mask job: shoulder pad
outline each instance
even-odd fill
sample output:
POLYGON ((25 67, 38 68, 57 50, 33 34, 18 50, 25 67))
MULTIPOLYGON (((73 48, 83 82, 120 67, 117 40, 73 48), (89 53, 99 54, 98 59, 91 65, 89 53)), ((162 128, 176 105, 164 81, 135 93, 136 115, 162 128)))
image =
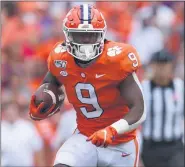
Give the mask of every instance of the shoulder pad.
POLYGON ((128 44, 121 43, 115 42, 110 42, 105 46, 105 50, 107 55, 108 62, 112 64, 115 64, 117 69, 118 69, 122 76, 123 79, 131 73, 137 71, 137 69, 141 66, 140 61, 139 55, 134 47, 128 44))
POLYGON ((56 44, 50 53, 51 56, 57 55, 61 55, 63 53, 67 52, 67 48, 66 47, 63 43, 60 42, 56 44))
POLYGON ((58 71, 59 70, 55 67, 58 65, 62 65, 56 62, 59 60, 63 60, 62 59, 67 52, 66 47, 60 42, 56 44, 50 53, 50 56, 49 54, 47 62, 48 66, 48 70, 55 76, 57 75, 58 71))
POLYGON ((117 61, 123 60, 124 57, 126 53, 129 49, 129 45, 127 44, 121 43, 110 41, 108 41, 110 42, 106 44, 105 49, 105 50, 107 57, 109 60, 114 62, 117 61))

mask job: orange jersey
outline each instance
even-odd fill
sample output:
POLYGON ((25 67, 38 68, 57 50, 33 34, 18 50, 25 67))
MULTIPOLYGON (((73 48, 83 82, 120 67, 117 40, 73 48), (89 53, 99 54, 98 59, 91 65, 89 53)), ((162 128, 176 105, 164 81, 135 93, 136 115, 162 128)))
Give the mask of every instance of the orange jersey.
MULTIPOLYGON (((48 68, 51 73, 58 79, 58 81, 64 84, 67 96, 69 101, 73 106, 77 113, 77 127, 82 134, 89 136, 95 132, 108 126, 122 118, 129 112, 129 108, 125 105, 123 97, 121 97, 119 87, 120 82, 124 80, 128 75, 137 70, 140 65, 140 61, 137 53, 135 49, 131 46, 127 44, 119 43, 111 41, 106 41, 104 47, 103 53, 91 64, 88 67, 84 68, 79 67, 75 62, 74 57, 69 54, 66 50, 65 47, 58 43, 51 52, 51 53, 48 59, 48 68)), ((136 133, 134 129, 134 131, 126 133, 117 137, 113 144, 117 144, 122 142, 126 142, 135 138, 136 133)))

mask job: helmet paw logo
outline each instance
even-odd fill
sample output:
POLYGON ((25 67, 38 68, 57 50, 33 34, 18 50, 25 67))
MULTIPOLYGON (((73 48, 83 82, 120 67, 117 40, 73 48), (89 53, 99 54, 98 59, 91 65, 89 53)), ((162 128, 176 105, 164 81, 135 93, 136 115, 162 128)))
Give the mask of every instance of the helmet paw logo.
POLYGON ((116 46, 113 47, 108 49, 107 55, 111 57, 115 56, 121 53, 122 51, 122 47, 116 46))

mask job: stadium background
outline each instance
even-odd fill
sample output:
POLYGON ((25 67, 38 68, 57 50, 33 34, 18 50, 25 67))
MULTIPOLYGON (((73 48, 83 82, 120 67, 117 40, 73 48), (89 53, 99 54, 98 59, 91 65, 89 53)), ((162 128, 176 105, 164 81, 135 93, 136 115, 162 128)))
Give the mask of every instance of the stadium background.
MULTIPOLYGON (((56 42, 64 40, 62 29, 62 20, 70 8, 75 5, 81 3, 73 2, 2 2, 1 19, 2 34, 1 39, 1 98, 2 120, 6 119, 4 115, 8 106, 13 104, 19 112, 19 117, 15 119, 24 119, 34 125, 39 133, 43 143, 40 151, 42 155, 36 160, 35 165, 51 166, 55 153, 57 149, 53 149, 52 145, 56 131, 60 121, 61 113, 66 112, 72 107, 66 99, 62 112, 50 118, 40 122, 34 122, 29 119, 28 114, 28 109, 30 97, 42 80, 47 70, 47 58, 51 49, 56 42)), ((103 14, 107 22, 108 30, 106 34, 107 39, 130 43, 136 47, 141 57, 143 67, 139 74, 141 80, 150 76, 150 68, 148 68, 149 61, 153 53, 163 48, 169 50, 175 57, 176 68, 175 71, 176 76, 180 77, 184 80, 184 2, 93 2, 103 14), (145 26, 141 26, 143 22, 145 26)), ((17 152, 21 154, 21 149, 17 152)), ((11 116, 12 112, 7 113, 11 116)), ((3 157, 3 148, 2 151, 2 159, 3 157)), ((16 134, 19 135, 19 130, 16 134)), ((37 140, 33 138, 31 140, 37 140)))

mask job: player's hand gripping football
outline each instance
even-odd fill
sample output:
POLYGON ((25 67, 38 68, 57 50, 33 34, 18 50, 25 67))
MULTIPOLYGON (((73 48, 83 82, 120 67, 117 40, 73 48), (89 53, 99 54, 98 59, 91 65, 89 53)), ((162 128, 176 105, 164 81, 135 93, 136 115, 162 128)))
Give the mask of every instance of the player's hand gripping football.
POLYGON ((114 139, 117 134, 117 132, 113 127, 109 126, 104 129, 98 131, 94 133, 89 137, 88 137, 87 141, 91 141, 92 143, 93 144, 97 146, 97 147, 101 146, 106 147, 113 142, 114 139))
MULTIPOLYGON (((35 101, 36 97, 34 94, 31 98, 31 100, 29 108, 30 109, 29 112, 30 117, 34 120, 37 121, 44 119, 43 114, 38 114, 41 113, 41 112, 44 106, 44 102, 40 103, 37 107, 35 104, 35 101)), ((49 113, 55 108, 55 104, 54 104, 48 109, 47 113, 49 113)))

